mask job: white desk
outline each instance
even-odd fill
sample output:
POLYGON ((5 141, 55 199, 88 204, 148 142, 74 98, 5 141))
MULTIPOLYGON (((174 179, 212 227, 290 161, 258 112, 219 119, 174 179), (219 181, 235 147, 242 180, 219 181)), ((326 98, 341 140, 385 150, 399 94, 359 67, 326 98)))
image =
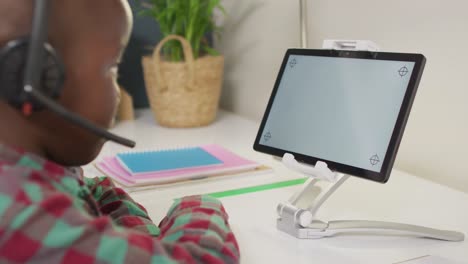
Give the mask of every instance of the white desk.
MULTIPOLYGON (((468 242, 458 243, 406 237, 359 236, 342 236, 318 240, 299 240, 277 230, 276 225, 276 207, 279 202, 287 200, 299 186, 284 188, 221 199, 230 215, 230 222, 240 244, 243 263, 392 263, 429 254, 446 258, 463 263, 468 263, 468 242)), ((173 198, 189 195, 209 193, 299 178, 300 175, 287 171, 280 162, 266 155, 254 152, 252 148, 259 124, 226 112, 220 112, 217 121, 209 127, 190 129, 167 129, 156 125, 149 111, 143 111, 135 122, 120 123, 113 131, 137 140, 137 149, 165 148, 170 147, 214 143, 219 144, 243 156, 271 166, 275 172, 262 175, 235 177, 196 182, 132 193, 133 197, 147 208, 154 221, 158 222, 165 214, 173 198)), ((323 208, 319 216, 324 220, 358 219, 394 221, 460 231, 468 235, 468 194, 463 193, 425 180, 400 171, 395 170, 392 175, 388 184, 384 185, 353 178, 342 187, 323 208)), ((104 148, 102 156, 126 150, 125 148, 109 143, 104 148)), ((85 171, 92 174, 96 171, 86 166, 85 171)))

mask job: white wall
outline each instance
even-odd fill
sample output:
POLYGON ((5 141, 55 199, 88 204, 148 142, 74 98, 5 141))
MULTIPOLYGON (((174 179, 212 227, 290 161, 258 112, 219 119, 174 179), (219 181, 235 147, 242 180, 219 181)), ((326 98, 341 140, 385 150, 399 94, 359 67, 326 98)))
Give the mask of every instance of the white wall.
MULTIPOLYGON (((399 153, 396 166, 401 169, 468 192, 468 14, 468 1, 464 0, 385 0, 309 0, 309 39, 311 48, 320 48, 323 39, 369 39, 378 43, 384 51, 412 52, 423 53, 428 59, 426 68, 399 153)), ((223 0, 229 15, 226 20, 224 36, 218 45, 226 57, 226 72, 224 92, 222 103, 223 107, 255 120, 261 119, 286 48, 298 46, 299 41, 298 0, 223 0)))

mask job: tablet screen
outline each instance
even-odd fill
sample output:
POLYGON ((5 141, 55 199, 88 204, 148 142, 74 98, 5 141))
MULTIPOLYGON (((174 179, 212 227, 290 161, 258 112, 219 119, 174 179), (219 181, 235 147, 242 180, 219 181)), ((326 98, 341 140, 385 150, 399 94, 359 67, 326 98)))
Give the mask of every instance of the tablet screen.
MULTIPOLYGON (((258 144, 264 146, 321 160, 341 166, 341 171, 351 173, 345 168, 355 168, 354 173, 372 172, 371 174, 382 176, 385 161, 393 155, 392 138, 402 125, 398 123, 404 104, 416 66, 416 61, 400 60, 385 60, 350 57, 321 56, 289 54, 286 59, 265 119, 258 137, 258 144)), ((366 177, 367 173, 356 175, 366 177)))

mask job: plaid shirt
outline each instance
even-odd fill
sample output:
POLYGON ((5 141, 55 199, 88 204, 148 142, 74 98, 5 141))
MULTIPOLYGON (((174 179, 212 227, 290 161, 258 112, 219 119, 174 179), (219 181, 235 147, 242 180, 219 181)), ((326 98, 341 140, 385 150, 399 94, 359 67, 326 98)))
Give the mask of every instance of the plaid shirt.
POLYGON ((144 208, 135 202, 122 190, 114 186, 108 178, 84 179, 80 174, 30 154, 26 154, 0 145, 0 263, 108 263, 239 263, 239 250, 236 240, 228 225, 226 212, 218 200, 208 197, 189 197, 178 200, 170 209, 166 218, 157 226, 153 224, 144 208))

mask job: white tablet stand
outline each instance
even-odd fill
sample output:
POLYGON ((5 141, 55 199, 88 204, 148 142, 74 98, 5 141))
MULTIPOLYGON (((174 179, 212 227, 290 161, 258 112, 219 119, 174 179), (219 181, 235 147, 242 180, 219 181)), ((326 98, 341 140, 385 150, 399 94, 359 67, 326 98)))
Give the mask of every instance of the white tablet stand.
POLYGON ((324 203, 349 177, 349 176, 332 172, 324 162, 317 162, 315 167, 307 165, 301 164, 295 160, 294 156, 290 154, 285 154, 283 158, 284 165, 290 169, 300 172, 310 177, 300 190, 289 199, 288 202, 280 203, 277 208, 279 217, 277 220, 277 228, 282 231, 301 239, 317 239, 347 233, 394 235, 405 235, 449 241, 464 241, 464 233, 452 231, 439 230, 420 226, 388 222, 375 221, 353 220, 323 222, 315 218, 318 211, 324 203), (322 190, 318 196, 304 209, 298 207, 297 204, 303 197, 313 190, 313 186, 320 180, 329 182, 330 184, 326 189, 322 190))
MULTIPOLYGON (((354 220, 335 221, 325 222, 316 219, 316 215, 318 211, 324 203, 349 177, 349 176, 332 172, 324 162, 317 162, 315 167, 298 163, 292 154, 285 154, 283 158, 284 165, 290 169, 304 174, 310 177, 300 190, 295 194, 286 202, 278 205, 277 210, 279 217, 277 220, 277 228, 282 231, 301 239, 317 239, 347 233, 394 235, 407 235, 426 238, 449 241, 464 241, 464 234, 459 232, 434 229, 420 226, 397 223, 376 221, 354 220), (319 194, 310 203, 306 208, 299 208, 297 204, 305 195, 312 194, 314 190, 313 186, 321 180, 331 183, 326 189, 321 190, 319 194)), ((352 50, 378 51, 379 47, 374 42, 363 40, 325 40, 323 44, 323 49, 352 50)))

